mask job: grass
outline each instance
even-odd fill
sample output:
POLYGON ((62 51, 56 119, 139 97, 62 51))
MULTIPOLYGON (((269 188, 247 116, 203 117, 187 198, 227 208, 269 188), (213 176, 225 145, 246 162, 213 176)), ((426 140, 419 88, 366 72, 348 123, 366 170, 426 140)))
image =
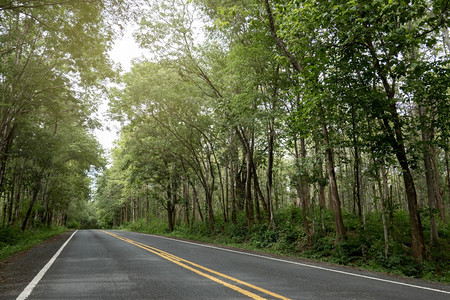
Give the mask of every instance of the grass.
POLYGON ((5 227, 0 229, 0 261, 4 261, 11 256, 19 252, 30 249, 34 245, 38 244, 51 237, 59 234, 64 232, 68 229, 64 227, 46 227, 27 230, 24 232, 20 231, 20 229, 16 227, 5 227))

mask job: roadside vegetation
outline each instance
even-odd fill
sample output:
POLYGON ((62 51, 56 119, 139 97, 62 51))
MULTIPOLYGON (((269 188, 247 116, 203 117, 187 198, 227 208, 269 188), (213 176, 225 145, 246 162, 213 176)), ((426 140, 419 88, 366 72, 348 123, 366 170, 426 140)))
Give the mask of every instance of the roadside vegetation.
POLYGON ((22 231, 16 227, 0 228, 0 262, 19 252, 24 251, 29 249, 33 246, 38 244, 53 236, 63 233, 68 229, 64 227, 55 226, 53 227, 49 227, 35 228, 26 231, 22 231))

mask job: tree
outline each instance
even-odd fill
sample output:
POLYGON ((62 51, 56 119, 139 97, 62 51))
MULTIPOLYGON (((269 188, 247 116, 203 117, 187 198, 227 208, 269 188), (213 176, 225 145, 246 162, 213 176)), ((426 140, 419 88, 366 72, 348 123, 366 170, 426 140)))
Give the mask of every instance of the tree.
MULTIPOLYGON (((15 200, 9 202, 9 222, 17 221, 22 205, 24 191, 31 188, 29 207, 21 224, 24 230, 40 194, 44 210, 36 212, 44 222, 51 224, 53 211, 56 207, 63 215, 67 210, 67 206, 58 198, 63 196, 54 191, 55 185, 70 181, 87 190, 86 172, 90 169, 91 164, 100 168, 99 147, 88 132, 98 125, 91 115, 95 107, 94 98, 104 86, 104 79, 115 76, 106 54, 114 35, 113 23, 120 25, 118 18, 124 15, 125 1, 49 1, 8 1, 1 4, 0 11, 1 44, 0 49, 1 103, 0 118, 0 191, 4 196, 15 192, 15 200), (28 170, 23 177, 10 170, 28 170), (117 11, 112 15, 108 4, 115 4, 117 11), (67 130, 73 125, 78 130, 67 130), (12 179, 16 184, 8 184, 12 179)), ((76 199, 76 195, 67 187, 65 196, 76 199)))
POLYGON ((410 53, 411 48, 424 48, 437 42, 434 34, 449 21, 445 18, 448 8, 445 3, 424 1, 413 4, 409 2, 383 4, 373 1, 362 4, 351 2, 334 1, 333 3, 318 1, 305 2, 276 6, 278 14, 275 18, 271 12, 272 8, 268 1, 263 1, 268 12, 269 26, 273 36, 296 70, 300 71, 305 68, 304 64, 297 63, 296 56, 310 59, 315 63, 322 60, 328 71, 321 74, 326 79, 329 73, 340 74, 340 67, 353 61, 358 61, 359 68, 352 73, 362 78, 373 86, 374 93, 379 95, 369 100, 370 117, 376 119, 401 167, 408 203, 413 250, 413 254, 417 261, 421 263, 424 253, 424 244, 423 231, 417 204, 417 195, 407 151, 401 113, 401 103, 398 92, 398 83, 408 70, 410 53), (318 47, 319 53, 307 52, 308 56, 302 55, 308 50, 307 45, 292 42, 306 39, 318 47), (300 14, 305 26, 290 27, 284 24, 293 24, 300 14), (279 21, 281 30, 276 29, 275 20, 279 21), (433 13, 427 13, 427 9, 433 13))

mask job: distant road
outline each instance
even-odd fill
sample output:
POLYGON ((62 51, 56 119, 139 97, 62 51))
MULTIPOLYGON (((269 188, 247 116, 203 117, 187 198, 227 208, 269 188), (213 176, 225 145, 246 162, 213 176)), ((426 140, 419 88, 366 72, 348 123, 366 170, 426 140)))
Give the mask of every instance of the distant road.
POLYGON ((424 281, 411 279, 398 281, 392 277, 360 271, 353 271, 349 268, 333 267, 320 264, 305 264, 187 242, 138 233, 115 231, 85 230, 76 232, 54 260, 40 279, 35 281, 22 295, 28 299, 409 299, 450 299, 450 286, 430 283, 424 281))

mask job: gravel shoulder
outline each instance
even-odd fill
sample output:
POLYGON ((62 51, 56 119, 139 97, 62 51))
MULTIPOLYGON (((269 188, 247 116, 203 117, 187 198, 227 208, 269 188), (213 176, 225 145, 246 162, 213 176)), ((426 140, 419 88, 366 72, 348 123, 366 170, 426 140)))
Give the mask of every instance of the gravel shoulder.
POLYGON ((18 296, 34 277, 45 265, 68 238, 69 238, 73 231, 67 231, 67 232, 54 236, 39 244, 34 246, 30 249, 16 254, 2 262, 0 262, 0 299, 14 299, 18 296))

